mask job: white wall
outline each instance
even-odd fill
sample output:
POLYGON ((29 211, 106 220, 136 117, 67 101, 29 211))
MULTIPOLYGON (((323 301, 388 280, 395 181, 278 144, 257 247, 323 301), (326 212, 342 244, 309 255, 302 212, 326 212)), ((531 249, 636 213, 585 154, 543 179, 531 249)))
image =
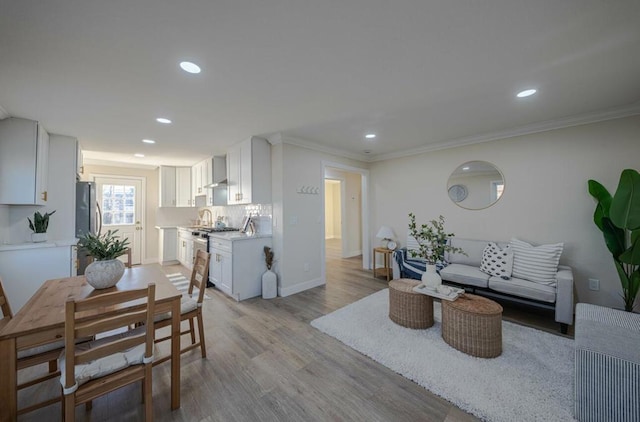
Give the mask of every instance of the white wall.
POLYGON ((406 238, 408 213, 415 212, 418 222, 425 222, 442 214, 446 219, 446 229, 455 233, 459 237, 479 239, 508 240, 513 237, 537 243, 565 242, 561 263, 573 266, 578 301, 622 308, 620 282, 601 234, 591 220, 595 204, 587 190, 587 180, 596 179, 614 193, 621 171, 626 168, 638 169, 640 153, 640 115, 627 118, 540 133, 379 162, 371 164, 372 227, 378 227, 381 223, 391 225, 403 244, 406 238), (449 175, 459 165, 470 160, 484 160, 494 164, 503 171, 505 178, 505 190, 503 196, 495 205, 483 210, 466 210, 457 206, 448 198, 446 186, 449 175), (600 291, 588 291, 588 278, 600 279, 600 291))
POLYGON ((368 164, 286 143, 272 145, 272 166, 274 233, 274 252, 280 259, 277 270, 279 279, 279 294, 286 296, 325 283, 321 269, 322 265, 324 238, 323 222, 324 214, 323 201, 324 183, 323 160, 366 169, 368 164), (315 195, 296 193, 299 186, 318 187, 321 194, 315 195), (309 269, 305 271, 305 263, 309 269))
POLYGON ((3 244, 9 243, 10 239, 9 232, 9 215, 10 211, 8 205, 0 205, 0 243, 3 244))

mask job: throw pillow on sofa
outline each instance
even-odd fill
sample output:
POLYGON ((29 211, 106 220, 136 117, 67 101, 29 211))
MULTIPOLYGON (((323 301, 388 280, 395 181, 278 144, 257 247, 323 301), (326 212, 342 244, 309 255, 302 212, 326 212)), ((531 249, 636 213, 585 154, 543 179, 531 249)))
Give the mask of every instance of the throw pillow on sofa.
POLYGON ((513 267, 512 276, 534 282, 551 286, 556 286, 556 275, 559 262, 563 249, 563 243, 534 246, 528 243, 512 237, 510 242, 510 246, 514 253, 513 267))
POLYGON ((499 247, 496 243, 490 241, 484 249, 480 269, 483 272, 492 276, 501 277, 508 280, 512 274, 513 261, 514 255, 508 244, 504 249, 499 247))

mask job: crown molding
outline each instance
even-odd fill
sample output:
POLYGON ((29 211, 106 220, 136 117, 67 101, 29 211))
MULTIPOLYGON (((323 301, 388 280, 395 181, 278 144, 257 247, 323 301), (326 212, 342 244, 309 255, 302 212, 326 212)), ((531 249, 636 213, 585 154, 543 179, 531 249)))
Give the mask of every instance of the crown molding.
POLYGON ((640 102, 625 106, 604 110, 535 123, 510 129, 435 143, 412 149, 377 155, 368 160, 374 162, 410 156, 423 153, 504 139, 536 133, 610 120, 628 117, 640 114, 640 102))
POLYGON ((338 148, 325 146, 312 141, 299 138, 290 137, 285 135, 279 134, 282 143, 293 145, 313 150, 319 152, 364 162, 370 162, 371 160, 366 155, 355 153, 338 148))

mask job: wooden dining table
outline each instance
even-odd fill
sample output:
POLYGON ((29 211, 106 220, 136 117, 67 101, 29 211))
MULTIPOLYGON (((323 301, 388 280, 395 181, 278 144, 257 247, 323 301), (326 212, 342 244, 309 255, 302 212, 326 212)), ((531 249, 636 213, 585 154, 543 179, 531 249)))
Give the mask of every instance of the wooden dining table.
MULTIPOLYGON (((64 336, 65 312, 65 303, 68 298, 84 299, 109 292, 145 288, 152 282, 156 284, 155 314, 172 312, 171 343, 171 410, 180 408, 180 308, 181 294, 158 266, 146 266, 126 269, 122 278, 114 288, 99 290, 88 285, 84 276, 60 278, 46 281, 31 298, 0 331, 0 421, 17 421, 17 351, 61 340, 64 336)), ((117 312, 119 309, 105 309, 105 312, 117 312)))

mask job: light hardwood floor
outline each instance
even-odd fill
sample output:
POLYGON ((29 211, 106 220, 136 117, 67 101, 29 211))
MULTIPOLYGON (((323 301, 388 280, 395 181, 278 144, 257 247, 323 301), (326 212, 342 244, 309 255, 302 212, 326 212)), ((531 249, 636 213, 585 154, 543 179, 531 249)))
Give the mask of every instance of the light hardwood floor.
MULTIPOLYGON (((153 381, 154 415, 156 421, 471 421, 478 420, 421 387, 311 327, 310 321, 387 287, 387 280, 373 278, 371 272, 361 270, 361 258, 340 259, 338 244, 330 241, 327 248, 327 284, 289 297, 266 300, 255 298, 238 303, 213 288, 206 291, 211 298, 204 303, 204 313, 208 359, 201 359, 197 349, 182 356, 182 408, 172 412, 169 405, 170 373, 169 362, 154 368, 153 381)), ((129 421, 142 420, 141 392, 138 385, 133 385, 94 401, 92 412, 86 412, 83 406, 76 409, 77 421, 129 421)), ((25 421, 60 421, 60 405, 54 405, 20 417, 25 421)), ((45 385, 33 387, 29 393, 39 396, 57 394, 59 386, 56 379, 45 385)), ((189 274, 187 270, 179 266, 165 266, 165 272, 189 274)), ((21 400, 28 400, 28 396, 21 396, 21 400)))

